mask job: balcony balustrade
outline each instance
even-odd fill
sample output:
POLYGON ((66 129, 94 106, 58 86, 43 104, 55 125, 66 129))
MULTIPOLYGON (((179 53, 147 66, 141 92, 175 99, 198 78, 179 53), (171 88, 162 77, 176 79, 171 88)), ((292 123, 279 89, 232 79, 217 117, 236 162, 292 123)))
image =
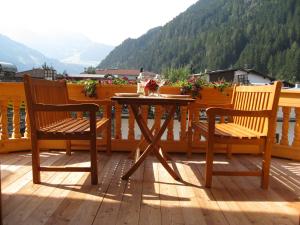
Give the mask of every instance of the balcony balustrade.
MULTIPOLYGON (((7 152, 27 150, 31 149, 30 138, 30 130, 28 118, 26 112, 26 106, 23 83, 0 83, 0 152, 7 152)), ((277 140, 274 136, 273 156, 297 160, 300 160, 300 89, 281 90, 279 113, 280 120, 282 120, 282 126, 278 128, 279 132, 277 140), (295 114, 293 131, 289 126, 291 114, 295 114)), ((132 111, 128 108, 128 115, 124 119, 123 107, 115 102, 113 112, 113 130, 112 151, 132 151, 140 141, 139 131, 135 123, 132 111)), ((200 108, 194 108, 180 107, 177 114, 168 127, 161 143, 168 152, 187 152, 187 126, 190 114, 200 115, 195 118, 200 120, 202 113, 200 108)), ((213 88, 205 88, 200 91, 200 97, 195 101, 205 106, 230 103, 231 97, 232 89, 227 89, 222 92, 213 88)), ((109 98, 118 92, 136 92, 136 86, 132 85, 98 85, 96 91, 98 99, 104 99, 109 98)), ((142 109, 143 117, 154 117, 147 122, 154 124, 154 129, 159 127, 164 113, 164 107, 153 106, 150 111, 147 105, 142 109), (149 113, 154 112, 151 116, 149 113)), ((74 84, 68 84, 69 98, 78 100, 90 98, 84 95, 82 85, 74 84)), ((44 141, 39 145, 43 149, 64 149, 66 144, 64 141, 44 141)), ((260 149, 256 146, 249 146, 244 147, 233 146, 232 153, 259 153, 260 149)), ((161 93, 170 94, 180 94, 180 88, 166 86, 162 88, 161 93)), ((87 149, 89 144, 81 141, 72 141, 72 149, 87 149)), ((200 143, 194 143, 201 148, 195 149, 194 152, 204 152, 205 141, 198 139, 200 143)), ((216 150, 220 152, 225 151, 225 146, 216 146, 216 150)), ((101 141, 99 138, 99 149, 101 145, 101 141)), ((84 116, 84 115, 77 113, 77 116, 84 116)), ((200 136, 196 132, 194 136, 200 136)))

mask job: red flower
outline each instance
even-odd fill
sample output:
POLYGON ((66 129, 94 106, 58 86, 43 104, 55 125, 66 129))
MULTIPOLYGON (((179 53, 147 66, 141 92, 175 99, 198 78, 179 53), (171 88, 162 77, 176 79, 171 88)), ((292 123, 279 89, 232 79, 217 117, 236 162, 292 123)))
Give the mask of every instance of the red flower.
POLYGON ((156 82, 155 80, 150 79, 146 84, 145 88, 146 88, 150 91, 157 91, 157 90, 159 86, 156 82))

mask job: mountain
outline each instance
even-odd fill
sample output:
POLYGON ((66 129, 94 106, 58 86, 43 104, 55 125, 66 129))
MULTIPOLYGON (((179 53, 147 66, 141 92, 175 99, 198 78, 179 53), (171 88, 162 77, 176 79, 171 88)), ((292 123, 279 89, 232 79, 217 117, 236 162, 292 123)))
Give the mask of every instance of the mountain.
POLYGON ((94 42, 85 36, 81 34, 77 33, 68 33, 38 34, 31 32, 22 32, 19 36, 22 36, 22 43, 34 49, 36 49, 48 57, 54 58, 60 60, 61 62, 68 63, 78 64, 87 66, 96 65, 109 54, 109 52, 115 47, 113 46, 107 45, 94 42))
POLYGON ((35 67, 40 67, 46 62, 48 66, 53 66, 57 71, 57 72, 61 73, 66 70, 68 73, 79 73, 83 71, 84 67, 80 65, 69 64, 63 63, 55 59, 44 56, 43 54, 20 43, 12 40, 5 36, 0 34, 0 61, 8 62, 12 63, 16 65, 19 71, 29 70, 35 67))
POLYGON ((200 72, 206 69, 213 70, 247 66, 277 78, 292 81, 300 81, 300 0, 276 0, 272 1, 266 0, 200 0, 164 26, 152 29, 137 39, 128 39, 114 49, 97 67, 102 68, 138 68, 143 67, 147 71, 160 72, 167 67, 174 67, 189 66, 193 72, 200 72))

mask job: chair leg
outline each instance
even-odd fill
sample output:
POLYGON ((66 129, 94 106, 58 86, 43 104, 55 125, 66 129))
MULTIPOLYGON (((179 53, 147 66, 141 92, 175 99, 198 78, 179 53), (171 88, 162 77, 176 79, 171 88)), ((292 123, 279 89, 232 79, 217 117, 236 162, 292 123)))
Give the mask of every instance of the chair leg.
POLYGON ((42 183, 41 182, 40 175, 40 169, 39 171, 40 165, 39 149, 38 145, 37 140, 32 138, 32 169, 33 179, 33 183, 38 184, 42 183))
POLYGON ((207 140, 206 157, 206 161, 205 178, 205 187, 210 188, 212 184, 213 165, 213 159, 214 155, 213 148, 214 145, 212 140, 207 140))
POLYGON ((70 156, 71 154, 71 140, 66 140, 66 154, 70 156))
POLYGON ((269 178, 270 168, 271 160, 271 156, 272 140, 270 140, 268 139, 264 145, 263 159, 262 164, 262 170, 261 183, 261 187, 264 189, 268 189, 269 185, 269 178))
POLYGON ((227 158, 230 159, 232 158, 232 144, 227 144, 227 149, 226 147, 227 154, 227 158))
POLYGON ((96 141, 96 137, 94 136, 90 141, 90 146, 91 162, 91 183, 94 185, 98 184, 98 180, 97 161, 97 156, 96 141))

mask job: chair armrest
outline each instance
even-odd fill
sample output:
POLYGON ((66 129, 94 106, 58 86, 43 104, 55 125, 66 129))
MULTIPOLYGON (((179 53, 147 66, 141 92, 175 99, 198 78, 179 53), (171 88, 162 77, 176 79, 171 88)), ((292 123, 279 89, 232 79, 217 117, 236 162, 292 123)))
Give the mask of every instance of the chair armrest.
POLYGON ((267 117, 271 116, 272 112, 272 110, 237 110, 225 108, 211 107, 206 110, 207 116, 214 116, 212 117, 219 116, 238 116, 255 117, 267 117))
POLYGON ((69 103, 75 104, 90 103, 97 104, 98 106, 102 106, 106 108, 104 117, 109 118, 111 118, 112 102, 111 100, 93 100, 95 99, 87 100, 77 100, 69 99, 69 103))
POLYGON ((88 104, 34 104, 33 106, 33 110, 36 111, 73 111, 92 112, 96 112, 99 110, 99 106, 96 104, 90 103, 88 104))

